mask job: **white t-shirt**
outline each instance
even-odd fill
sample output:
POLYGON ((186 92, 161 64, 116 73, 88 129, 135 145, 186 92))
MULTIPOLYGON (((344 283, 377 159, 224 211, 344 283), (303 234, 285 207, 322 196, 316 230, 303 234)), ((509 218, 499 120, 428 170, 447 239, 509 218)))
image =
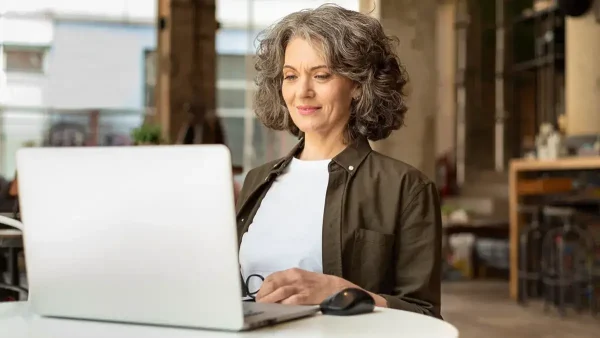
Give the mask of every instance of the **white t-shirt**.
MULTIPOLYGON (((239 253, 239 259, 244 283, 250 274, 259 274, 265 278, 272 273, 292 268, 298 268, 314 272, 322 273, 322 228, 326 191, 329 179, 328 165, 331 160, 305 161, 293 158, 285 170, 273 183, 263 200, 247 232, 243 235, 239 253)), ((248 285, 250 293, 258 290, 262 282, 259 278, 253 277, 248 285)))

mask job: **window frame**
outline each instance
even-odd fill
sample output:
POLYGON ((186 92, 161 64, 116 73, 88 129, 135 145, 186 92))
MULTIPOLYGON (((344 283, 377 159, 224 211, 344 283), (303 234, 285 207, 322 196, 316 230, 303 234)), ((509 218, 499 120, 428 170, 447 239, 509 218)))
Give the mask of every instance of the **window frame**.
POLYGON ((156 108, 156 92, 158 77, 158 72, 157 74, 158 66, 158 56, 157 49, 145 48, 142 53, 143 80, 142 85, 142 106, 145 108, 156 108), (151 54, 155 55, 154 56, 154 62, 155 72, 154 70, 155 77, 153 86, 148 85, 148 65, 147 63, 151 54), (150 88, 152 89, 153 93, 152 97, 148 98, 150 88))
POLYGON ((2 63, 4 72, 9 73, 32 74, 37 74, 42 75, 46 74, 47 70, 47 58, 50 47, 45 45, 8 44, 2 44, 2 55, 3 61, 2 63), (36 52, 40 54, 41 60, 41 64, 39 69, 35 69, 15 68, 13 69, 9 68, 8 55, 11 52, 36 52))

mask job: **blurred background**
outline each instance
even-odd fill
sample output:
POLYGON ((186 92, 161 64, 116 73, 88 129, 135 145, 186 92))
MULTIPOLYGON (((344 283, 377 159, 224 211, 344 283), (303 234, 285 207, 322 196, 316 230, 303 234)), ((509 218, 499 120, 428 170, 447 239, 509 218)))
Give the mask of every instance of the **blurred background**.
POLYGON ((231 149, 235 178, 241 183, 247 170, 286 154, 297 140, 291 135, 265 129, 252 113, 253 61, 258 33, 290 12, 331 2, 378 18, 388 34, 399 37, 398 53, 409 74, 409 111, 405 127, 386 140, 373 143, 374 149, 415 166, 437 182, 443 202, 444 226, 444 316, 461 331, 461 337, 596 337, 600 323, 595 315, 600 303, 600 126, 600 1, 582 0, 219 0, 0 0, 0 211, 19 217, 14 211, 17 195, 15 154, 18 148, 40 146, 116 146, 138 144, 175 144, 224 143, 231 149))

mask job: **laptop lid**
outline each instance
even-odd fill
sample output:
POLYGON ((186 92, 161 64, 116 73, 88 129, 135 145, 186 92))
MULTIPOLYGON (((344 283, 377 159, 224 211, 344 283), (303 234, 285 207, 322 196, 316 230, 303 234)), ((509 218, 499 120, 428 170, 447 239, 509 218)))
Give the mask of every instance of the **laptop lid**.
POLYGON ((70 148, 29 148, 20 150, 17 155, 24 239, 32 306, 41 315, 235 330, 243 327, 243 320, 230 151, 223 145, 100 147, 70 148))

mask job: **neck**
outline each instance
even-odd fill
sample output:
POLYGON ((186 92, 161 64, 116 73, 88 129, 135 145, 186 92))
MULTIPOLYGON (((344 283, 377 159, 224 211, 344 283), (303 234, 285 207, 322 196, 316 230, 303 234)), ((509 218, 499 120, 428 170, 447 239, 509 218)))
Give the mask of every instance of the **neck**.
POLYGON ((333 158, 345 149, 347 145, 344 142, 343 136, 339 135, 336 137, 323 137, 319 135, 311 134, 305 134, 304 141, 304 147, 298 159, 305 160, 324 160, 333 158))

